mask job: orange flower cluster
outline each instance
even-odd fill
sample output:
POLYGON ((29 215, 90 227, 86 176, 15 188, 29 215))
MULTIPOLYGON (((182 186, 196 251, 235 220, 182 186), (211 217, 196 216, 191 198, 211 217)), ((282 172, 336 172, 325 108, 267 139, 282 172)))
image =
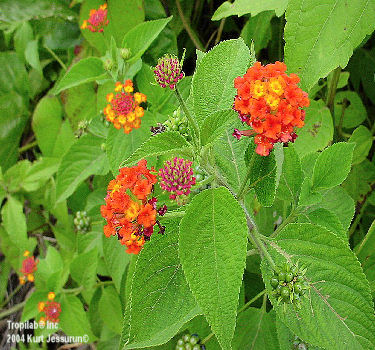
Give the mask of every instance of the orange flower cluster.
POLYGON ((154 169, 148 170, 146 160, 141 160, 137 166, 121 168, 118 176, 113 180, 111 180, 108 186, 107 197, 105 198, 106 204, 101 206, 101 215, 106 219, 107 223, 104 227, 104 233, 107 238, 115 234, 122 244, 127 246, 127 253, 138 254, 144 245, 145 241, 149 239, 153 232, 154 226, 156 223, 156 198, 149 198, 153 190, 153 186, 157 181, 157 177, 152 173, 154 169))
POLYGON ((107 18, 107 4, 104 4, 100 6, 98 10, 94 9, 91 9, 89 14, 89 18, 88 20, 84 20, 82 26, 81 24, 81 29, 85 29, 87 28, 92 32, 102 32, 104 31, 104 27, 108 25, 109 21, 107 18))
POLYGON ((297 136, 294 131, 295 128, 300 128, 304 126, 305 112, 302 108, 309 106, 309 101, 307 93, 301 90, 297 85, 300 80, 298 76, 292 73, 288 76, 285 72, 287 67, 284 63, 278 61, 274 64, 269 64, 263 67, 260 62, 256 62, 246 73, 244 76, 237 77, 234 82, 234 85, 237 90, 237 95, 234 102, 234 108, 239 114, 241 121, 249 125, 252 129, 243 131, 235 130, 233 135, 239 139, 242 136, 250 136, 256 134, 253 141, 257 144, 256 151, 259 155, 267 156, 273 148, 274 143, 294 141, 297 136))
POLYGON ((22 263, 22 267, 20 271, 20 272, 24 275, 19 277, 20 284, 25 284, 26 280, 30 282, 34 282, 34 273, 37 269, 37 265, 38 261, 37 259, 36 262, 33 256, 29 257, 30 253, 30 252, 26 250, 23 255, 25 258, 22 263))
POLYGON ((124 85, 117 81, 115 88, 115 93, 109 93, 106 97, 108 104, 104 109, 104 114, 108 121, 113 123, 116 129, 120 129, 123 128, 125 133, 129 134, 133 128, 139 128, 141 124, 141 119, 144 115, 144 110, 140 105, 141 103, 145 103, 147 99, 145 94, 137 92, 132 94, 134 90, 132 80, 126 80, 124 85))
POLYGON ((39 325, 45 326, 47 320, 48 321, 53 323, 57 323, 59 322, 59 318, 61 311, 61 304, 57 302, 54 301, 55 295, 55 293, 49 291, 48 296, 48 301, 46 302, 39 302, 38 304, 38 308, 39 312, 43 312, 45 315, 45 317, 41 317, 39 321, 39 325))

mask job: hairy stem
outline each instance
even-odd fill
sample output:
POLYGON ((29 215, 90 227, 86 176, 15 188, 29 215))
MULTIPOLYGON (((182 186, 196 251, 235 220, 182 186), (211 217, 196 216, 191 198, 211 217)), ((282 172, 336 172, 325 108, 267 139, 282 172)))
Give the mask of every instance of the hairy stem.
POLYGON ((337 67, 333 72, 332 80, 331 81, 328 88, 326 104, 327 106, 330 110, 332 115, 333 115, 334 109, 334 100, 336 93, 337 86, 339 79, 341 71, 341 67, 337 67))
POLYGON ((255 160, 256 156, 256 152, 254 151, 251 158, 249 163, 248 166, 246 175, 244 179, 238 192, 237 198, 239 201, 242 200, 246 190, 246 185, 249 180, 255 160))
POLYGON ((38 145, 38 144, 37 140, 34 141, 29 143, 19 148, 18 152, 21 154, 21 153, 25 152, 30 149, 38 145))
POLYGON ((19 284, 9 295, 5 301, 0 305, 0 309, 1 308, 8 304, 14 295, 19 292, 19 291, 22 287, 24 285, 19 284))
POLYGON ((12 307, 1 312, 0 313, 0 319, 2 319, 20 310, 25 306, 26 302, 27 301, 24 301, 20 303, 15 305, 12 307))

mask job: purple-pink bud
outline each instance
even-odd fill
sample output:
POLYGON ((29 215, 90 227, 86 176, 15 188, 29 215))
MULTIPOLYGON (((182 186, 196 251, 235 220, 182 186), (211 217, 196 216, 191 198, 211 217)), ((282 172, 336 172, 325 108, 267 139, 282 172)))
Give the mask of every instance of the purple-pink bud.
POLYGON ((177 57, 173 55, 166 54, 161 58, 159 58, 158 63, 154 69, 155 78, 157 83, 163 88, 168 87, 173 90, 179 80, 181 80, 184 76, 181 65, 177 57))

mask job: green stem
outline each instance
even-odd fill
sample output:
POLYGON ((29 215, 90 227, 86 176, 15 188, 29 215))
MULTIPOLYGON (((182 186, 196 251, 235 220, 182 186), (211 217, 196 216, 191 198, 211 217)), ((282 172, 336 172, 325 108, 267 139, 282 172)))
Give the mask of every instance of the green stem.
POLYGON ((7 299, 0 305, 0 308, 2 308, 9 303, 12 298, 22 287, 22 286, 20 283, 9 295, 7 299))
POLYGON ((67 68, 66 66, 59 57, 55 54, 53 50, 51 50, 48 46, 44 45, 44 47, 53 57, 60 65, 66 72, 67 68))
POLYGON ((353 223, 350 228, 349 233, 349 239, 353 235, 360 221, 361 220, 365 210, 368 204, 367 197, 361 208, 359 213, 357 215, 353 223))
MULTIPOLYGON (((264 290, 259 293, 253 298, 245 304, 237 311, 237 315, 243 312, 244 311, 252 304, 266 293, 266 290, 264 290)), ((214 335, 214 333, 211 333, 199 343, 203 344, 206 344, 214 335)))
POLYGON ((176 0, 176 6, 183 25, 190 38, 196 47, 198 49, 204 52, 205 50, 204 46, 203 45, 200 41, 198 37, 194 31, 191 27, 188 20, 185 17, 179 0, 176 0))
POLYGON ((374 233, 375 231, 374 229, 375 225, 375 220, 374 220, 371 225, 366 235, 359 245, 354 249, 355 254, 358 256, 362 249, 366 243, 374 233))
POLYGON ((345 136, 342 134, 344 134, 342 130, 343 122, 346 109, 348 104, 348 100, 345 98, 344 98, 342 106, 342 109, 338 126, 338 132, 340 136, 345 136))
POLYGON ((2 319, 18 311, 24 307, 26 303, 26 301, 22 301, 24 302, 17 304, 12 307, 1 312, 0 313, 0 319, 2 319))
POLYGON ((177 218, 181 218, 185 215, 185 211, 172 211, 170 212, 168 211, 160 218, 161 220, 166 219, 177 218))
POLYGON ((289 215, 277 228, 269 237, 269 238, 273 238, 273 237, 277 236, 277 235, 285 226, 293 221, 297 214, 297 211, 292 211, 289 215))
POLYGON ((332 115, 333 115, 334 109, 334 100, 336 93, 337 86, 339 79, 341 71, 341 69, 342 68, 338 67, 333 71, 333 74, 332 79, 328 88, 326 104, 327 106, 330 110, 332 115))
POLYGON ((20 154, 34 147, 38 144, 37 140, 34 141, 29 143, 19 148, 19 150, 18 150, 20 154))
POLYGON ((81 286, 80 287, 68 289, 62 289, 62 293, 71 294, 78 294, 85 289, 83 288, 85 287, 81 286))
POLYGON ((174 92, 175 91, 178 100, 182 109, 183 109, 184 113, 188 120, 189 125, 192 131, 193 137, 194 142, 198 149, 200 148, 199 143, 199 129, 197 124, 195 120, 191 115, 176 85, 174 92))
POLYGON ((250 160, 250 162, 248 166, 246 175, 244 179, 238 192, 237 198, 239 201, 242 200, 246 190, 246 185, 250 177, 252 171, 253 165, 255 161, 256 156, 256 152, 254 151, 250 160))

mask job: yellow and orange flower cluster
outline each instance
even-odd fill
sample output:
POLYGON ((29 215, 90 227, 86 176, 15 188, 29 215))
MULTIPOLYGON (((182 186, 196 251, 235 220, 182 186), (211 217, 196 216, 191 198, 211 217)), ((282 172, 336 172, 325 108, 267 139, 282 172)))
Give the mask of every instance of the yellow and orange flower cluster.
POLYGON ((157 181, 157 177, 153 174, 154 169, 148 170, 146 160, 142 160, 135 166, 121 168, 118 176, 109 183, 107 191, 106 204, 101 206, 101 215, 106 219, 107 223, 104 227, 104 233, 107 238, 116 234, 122 245, 126 245, 128 253, 138 254, 145 242, 152 235, 154 227, 156 223, 156 198, 150 198, 152 194, 153 186, 157 181))
POLYGON ((39 324, 45 326, 47 321, 54 323, 58 323, 59 321, 59 317, 61 313, 61 304, 59 303, 54 301, 55 296, 55 292, 49 292, 48 295, 48 301, 44 302, 44 301, 38 303, 38 312, 42 312, 46 315, 42 317, 41 317, 39 321, 39 324))
POLYGON ((26 250, 23 255, 25 258, 22 263, 22 267, 20 271, 20 272, 24 275, 19 277, 20 284, 25 284, 26 280, 30 282, 34 282, 34 273, 37 269, 37 265, 38 261, 32 256, 30 258, 30 252, 26 250))
POLYGON ((100 6, 98 10, 94 9, 91 9, 89 14, 89 18, 88 20, 84 20, 82 26, 81 24, 81 29, 88 29, 92 32, 102 32, 104 31, 104 27, 108 25, 109 21, 107 18, 107 4, 104 4, 100 6))
POLYGON ((138 129, 141 124, 141 119, 144 115, 144 110, 140 105, 141 103, 145 103, 147 99, 145 94, 137 92, 133 94, 134 88, 131 80, 126 80, 124 85, 117 81, 115 88, 115 92, 107 94, 107 105, 104 109, 104 114, 109 122, 113 123, 116 129, 123 129, 126 134, 129 134, 133 128, 138 129))
POLYGON ((297 136, 294 132, 295 128, 301 128, 304 124, 305 112, 302 108, 309 106, 309 101, 307 93, 301 90, 297 85, 300 80, 298 76, 292 73, 288 76, 285 72, 287 67, 284 63, 278 62, 262 66, 260 62, 256 62, 246 73, 244 76, 237 77, 234 82, 234 85, 237 90, 237 96, 235 97, 234 108, 239 114, 240 119, 251 127, 252 130, 240 131, 236 129, 232 135, 238 138, 242 136, 250 136, 256 134, 253 141, 257 144, 256 153, 266 157, 273 148, 274 143, 294 141, 297 136))

